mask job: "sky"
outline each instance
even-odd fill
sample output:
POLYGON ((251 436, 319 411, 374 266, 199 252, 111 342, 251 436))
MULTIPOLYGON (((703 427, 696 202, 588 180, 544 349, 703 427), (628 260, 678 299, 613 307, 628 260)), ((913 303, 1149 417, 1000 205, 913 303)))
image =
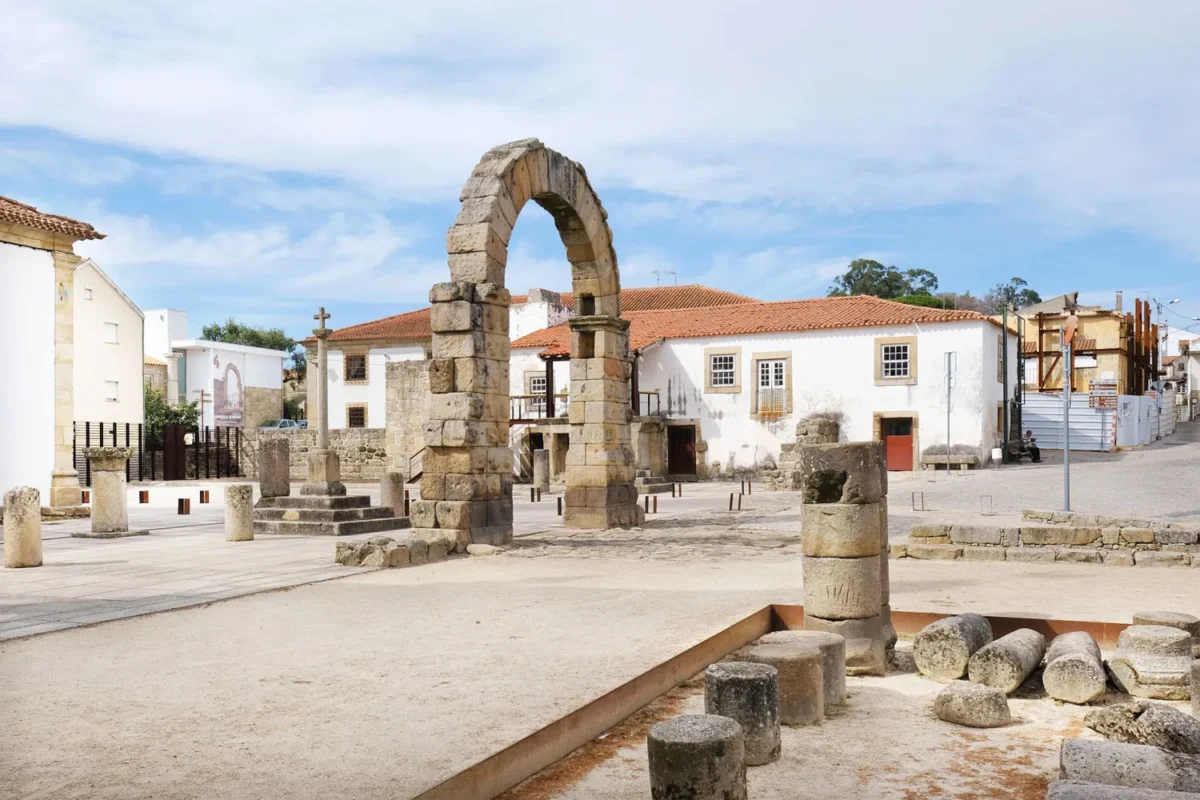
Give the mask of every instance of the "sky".
MULTIPOLYGON (((329 309, 335 328, 424 306, 430 284, 447 279, 444 236, 456 213, 458 192, 481 154, 495 144, 532 136, 583 164, 609 214, 623 287, 698 282, 769 300, 822 296, 851 260, 861 257, 937 273, 942 290, 979 294, 1017 275, 1046 297, 1076 290, 1086 302, 1110 306, 1116 290, 1161 301, 1176 338, 1200 316, 1200 5, 1189 0, 972 3, 689 2, 540 3, 215 0, 201 4, 60 0, 6 5, 0 30, 0 194, 92 223, 108 238, 79 245, 144 309, 170 307, 188 310, 192 336, 206 323, 231 317, 307 336, 317 305, 329 309)), ((515 293, 534 287, 569 290, 569 269, 549 216, 532 204, 518 221, 510 246, 507 285, 515 293)))

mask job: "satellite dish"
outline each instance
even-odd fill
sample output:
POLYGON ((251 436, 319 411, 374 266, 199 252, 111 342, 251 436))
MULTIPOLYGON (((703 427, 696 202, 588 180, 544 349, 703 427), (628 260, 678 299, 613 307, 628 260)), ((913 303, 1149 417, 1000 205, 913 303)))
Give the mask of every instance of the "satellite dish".
POLYGON ((1064 338, 1064 345, 1073 342, 1078 322, 1078 317, 1074 314, 1072 314, 1067 317, 1064 338))

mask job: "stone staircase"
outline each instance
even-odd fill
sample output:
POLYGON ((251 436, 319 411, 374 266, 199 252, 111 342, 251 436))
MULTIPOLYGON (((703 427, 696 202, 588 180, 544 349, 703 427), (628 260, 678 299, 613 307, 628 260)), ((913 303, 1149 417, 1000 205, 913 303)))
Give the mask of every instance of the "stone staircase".
POLYGON ((634 483, 641 495, 671 492, 673 484, 664 477, 654 475, 648 470, 638 470, 635 477, 634 483))
POLYGON ((291 496, 261 499, 255 509, 253 526, 255 534, 343 536, 401 530, 411 527, 408 518, 395 516, 391 508, 371 506, 368 496, 291 496))

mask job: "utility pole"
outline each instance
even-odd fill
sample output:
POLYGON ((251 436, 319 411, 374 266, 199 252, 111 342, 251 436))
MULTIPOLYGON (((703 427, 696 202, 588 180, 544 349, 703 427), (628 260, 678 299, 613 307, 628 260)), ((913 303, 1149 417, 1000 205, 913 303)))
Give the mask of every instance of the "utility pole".
POLYGON ((1063 448, 1064 454, 1063 471, 1064 511, 1071 512, 1070 485, 1070 412, 1072 389, 1071 354, 1074 325, 1069 323, 1067 328, 1060 327, 1060 341, 1063 369, 1063 435, 1064 443, 1063 448))
POLYGON ((946 397, 947 401, 946 420, 947 441, 946 446, 946 464, 948 477, 950 472, 951 438, 951 422, 952 394, 954 387, 954 373, 956 365, 956 351, 947 351, 945 355, 946 379, 946 397))
POLYGON ((206 403, 212 403, 211 395, 203 389, 195 390, 199 395, 200 425, 201 430, 206 430, 204 408, 206 403))

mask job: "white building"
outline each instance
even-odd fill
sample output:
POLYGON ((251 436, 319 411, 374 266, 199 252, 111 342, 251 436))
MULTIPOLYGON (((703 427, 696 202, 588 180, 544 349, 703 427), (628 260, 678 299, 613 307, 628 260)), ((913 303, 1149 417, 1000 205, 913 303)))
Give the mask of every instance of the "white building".
POLYGON ((253 428, 268 420, 281 417, 283 401, 283 363, 290 355, 285 351, 187 338, 187 313, 179 310, 161 309, 146 312, 145 339, 145 355, 168 361, 168 383, 175 383, 178 399, 190 402, 200 400, 202 424, 206 426, 253 428))
POLYGON ((137 306, 93 260, 87 258, 77 266, 75 272, 74 335, 74 420, 78 422, 139 424, 144 420, 143 397, 143 314, 137 306))
MULTIPOLYGON (((639 418, 658 415, 666 418, 666 472, 679 475, 697 472, 697 451, 723 467, 753 467, 779 458, 781 444, 793 441, 796 422, 811 414, 829 414, 840 421, 842 440, 882 440, 887 443, 889 470, 914 469, 927 447, 946 444, 948 424, 951 445, 972 450, 984 464, 1002 438, 1005 386, 1001 357, 1004 332, 996 322, 975 312, 928 309, 863 296, 623 314, 630 322, 630 345, 635 355, 639 418), (947 414, 946 355, 953 352, 954 389, 947 414)), ((515 396, 545 388, 545 361, 568 356, 569 330, 565 324, 524 336, 513 343, 510 392, 515 396)), ((1008 386, 1016 386, 1017 341, 1008 337, 1008 386)), ((565 392, 570 382, 566 362, 552 372, 556 392, 565 392)))
POLYGON ((0 391, 0 493, 21 485, 39 489, 43 506, 80 505, 80 487, 73 463, 75 323, 75 270, 81 259, 72 250, 75 241, 103 238, 91 225, 57 215, 43 213, 26 204, 0 197, 0 341, 3 345, 3 385, 0 391))
MULTIPOLYGON (((384 428, 386 419, 386 364, 393 361, 428 359, 432 338, 429 307, 372 321, 336 329, 329 337, 328 397, 331 428, 358 427, 384 428)), ((627 288, 621 292, 622 308, 628 311, 690 307, 752 302, 752 298, 697 285, 627 288)), ((510 338, 515 339, 565 322, 573 311, 573 294, 533 289, 526 295, 513 295, 510 311, 510 338)), ((522 376, 521 391, 514 391, 514 395, 544 393, 544 364, 534 355, 518 364, 515 350, 511 374, 522 376)), ((308 350, 309 386, 315 379, 316 359, 315 338, 304 341, 308 350)), ((566 379, 567 371, 564 367, 561 378, 566 379)))

